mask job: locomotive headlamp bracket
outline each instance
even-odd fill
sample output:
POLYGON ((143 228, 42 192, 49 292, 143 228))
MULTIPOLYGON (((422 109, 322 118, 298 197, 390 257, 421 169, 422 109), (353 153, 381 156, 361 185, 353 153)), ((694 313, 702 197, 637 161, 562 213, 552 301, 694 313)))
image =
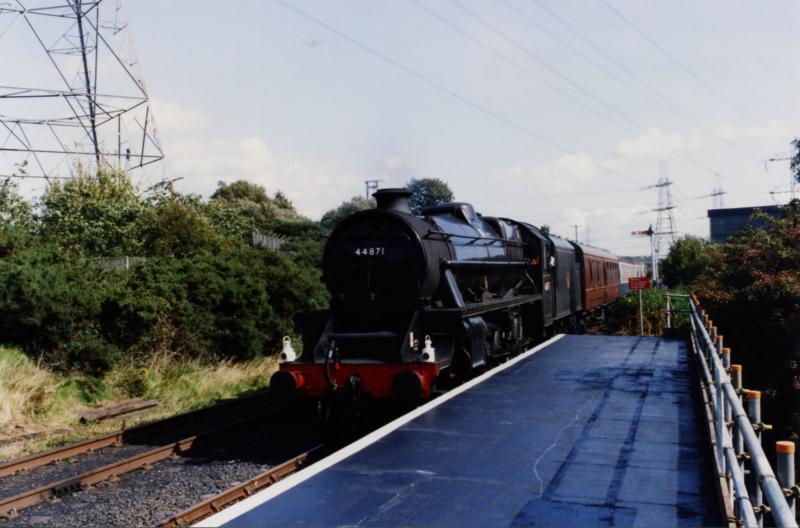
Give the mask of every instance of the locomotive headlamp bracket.
POLYGON ((280 355, 280 363, 289 362, 293 362, 297 359, 297 355, 295 351, 292 346, 291 339, 289 336, 284 336, 282 342, 283 340, 283 346, 282 351, 280 355))
POLYGON ((435 349, 432 345, 432 341, 430 335, 426 335, 424 340, 425 346, 421 351, 420 358, 423 362, 436 363, 435 349))

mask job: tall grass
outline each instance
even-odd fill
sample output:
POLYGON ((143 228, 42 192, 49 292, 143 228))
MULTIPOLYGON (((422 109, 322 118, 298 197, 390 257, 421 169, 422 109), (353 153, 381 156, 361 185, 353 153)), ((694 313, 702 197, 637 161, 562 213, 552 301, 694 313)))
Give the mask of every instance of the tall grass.
POLYGON ((177 356, 169 353, 163 353, 149 359, 143 365, 128 361, 110 371, 104 378, 107 384, 113 387, 118 394, 133 397, 158 400, 163 406, 176 411, 183 411, 209 404, 217 400, 230 397, 265 386, 276 367, 275 357, 261 357, 245 362, 222 361, 211 365, 205 364, 197 360, 183 360, 177 356))
POLYGON ((59 387, 64 388, 63 380, 49 371, 36 365, 31 359, 14 349, 0 347, 0 435, 8 437, 13 435, 13 431, 28 431, 37 422, 62 409, 59 387))
POLYGON ((205 406, 221 399, 230 398, 265 386, 277 365, 275 357, 262 357, 242 362, 225 361, 214 364, 205 364, 198 360, 184 360, 175 354, 163 353, 141 363, 125 359, 99 379, 83 375, 68 376, 47 370, 17 350, 0 347, 0 459, 5 459, 65 442, 100 434, 139 422, 151 420, 205 406), (108 404, 128 398, 155 399, 161 404, 154 412, 122 422, 113 421, 84 425, 79 422, 81 411, 87 407, 108 404), (40 433, 40 439, 30 442, 18 442, 2 443, 32 433, 40 433))
MULTIPOLYGON (((637 292, 632 292, 612 305, 602 329, 603 333, 622 335, 639 335, 640 330, 639 315, 639 302, 637 292)), ((676 290, 642 290, 642 316, 644 335, 659 336, 663 334, 666 327, 666 303, 665 296, 666 292, 682 294, 686 292, 676 290)), ((673 297, 671 301, 673 313, 671 323, 671 328, 678 328, 688 324, 688 315, 679 312, 688 310, 688 301, 684 298, 673 297)))

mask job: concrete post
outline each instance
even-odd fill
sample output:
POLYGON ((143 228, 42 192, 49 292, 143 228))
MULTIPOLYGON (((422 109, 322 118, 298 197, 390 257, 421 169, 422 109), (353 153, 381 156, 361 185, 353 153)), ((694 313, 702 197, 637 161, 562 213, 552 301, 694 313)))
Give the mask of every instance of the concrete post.
MULTIPOLYGON (((791 490, 795 483, 795 446, 794 442, 788 441, 776 441, 777 477, 781 487, 785 490, 791 490)), ((796 513, 795 499, 793 495, 789 495, 787 501, 794 516, 796 513)))

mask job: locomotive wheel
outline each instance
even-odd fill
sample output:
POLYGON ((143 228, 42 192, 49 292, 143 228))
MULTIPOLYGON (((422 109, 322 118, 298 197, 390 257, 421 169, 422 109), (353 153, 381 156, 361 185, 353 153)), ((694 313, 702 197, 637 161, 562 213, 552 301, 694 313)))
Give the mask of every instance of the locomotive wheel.
POLYGON ((462 347, 455 351, 453 357, 450 368, 451 372, 458 381, 463 381, 470 378, 469 377, 473 368, 471 355, 467 349, 462 347))

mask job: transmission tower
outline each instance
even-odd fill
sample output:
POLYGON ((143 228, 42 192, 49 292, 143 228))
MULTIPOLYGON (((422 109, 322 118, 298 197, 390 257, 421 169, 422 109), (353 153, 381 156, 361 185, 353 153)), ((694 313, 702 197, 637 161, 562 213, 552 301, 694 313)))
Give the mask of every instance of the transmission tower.
MULTIPOLYGON (((675 241, 676 229, 676 224, 674 216, 675 205, 673 204, 671 192, 671 185, 674 183, 669 179, 666 162, 662 161, 660 164, 660 177, 657 183, 653 187, 658 190, 658 204, 656 209, 657 215, 656 226, 653 235, 654 250, 656 263, 667 253, 671 245, 675 241)), ((654 270, 654 278, 657 280, 656 270, 654 270)))
POLYGON ((4 73, 0 88, 0 177, 64 178, 72 176, 79 165, 87 175, 95 174, 98 169, 109 168, 127 171, 151 166, 163 169, 163 152, 159 143, 148 94, 142 77, 121 0, 16 0, 0 3, 0 54, 3 58, 4 73))
POLYGON ((726 193, 721 186, 721 176, 719 173, 715 173, 714 180, 714 187, 712 191, 709 196, 712 198, 712 209, 724 209, 724 199, 723 197, 726 193))

